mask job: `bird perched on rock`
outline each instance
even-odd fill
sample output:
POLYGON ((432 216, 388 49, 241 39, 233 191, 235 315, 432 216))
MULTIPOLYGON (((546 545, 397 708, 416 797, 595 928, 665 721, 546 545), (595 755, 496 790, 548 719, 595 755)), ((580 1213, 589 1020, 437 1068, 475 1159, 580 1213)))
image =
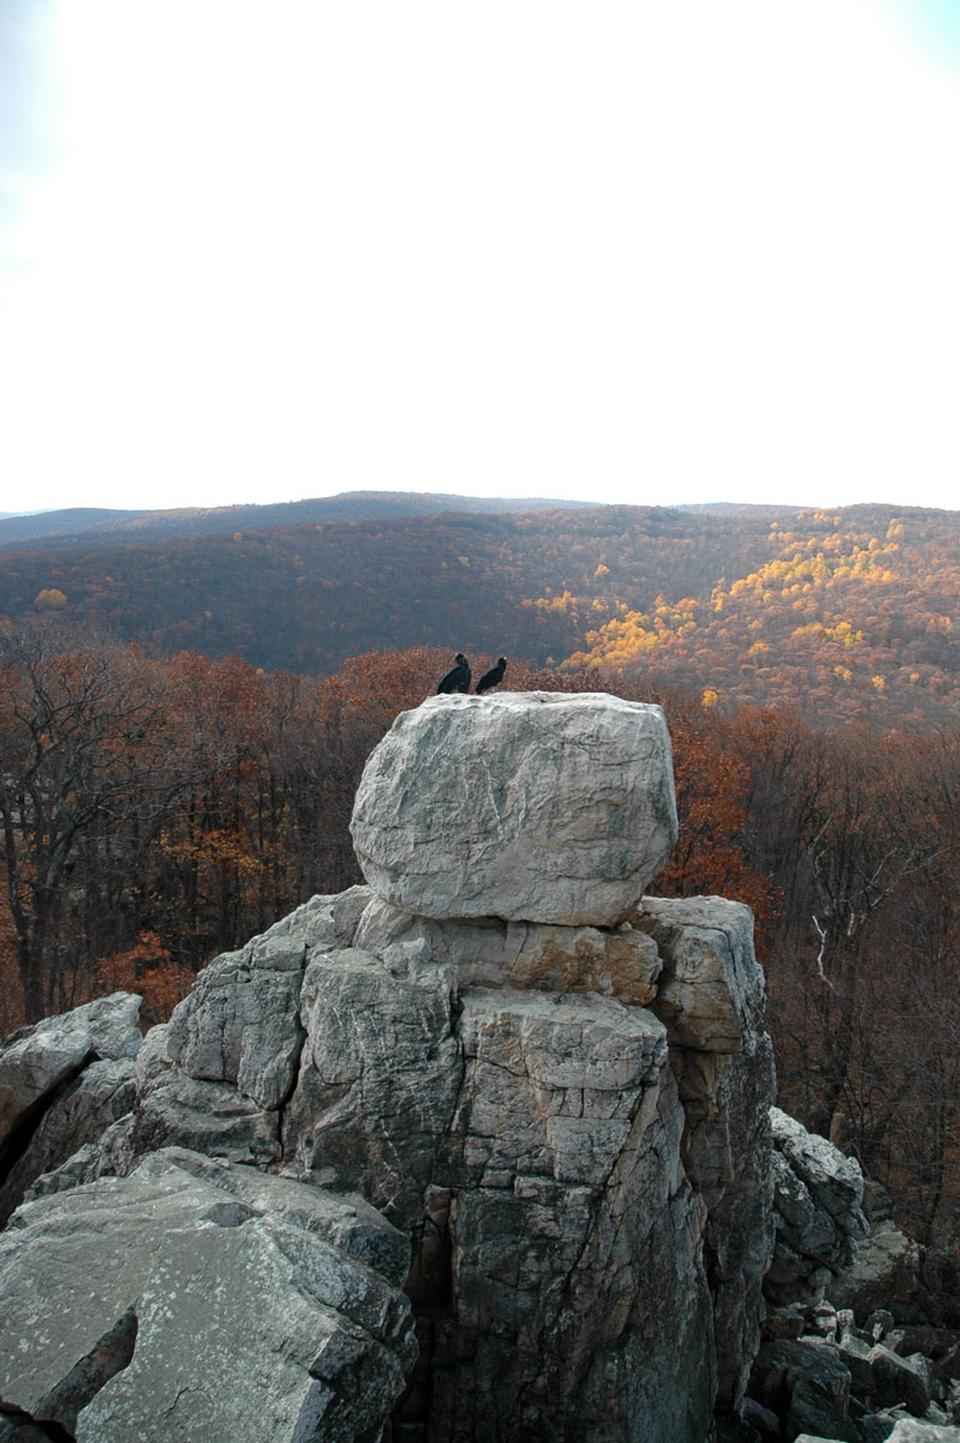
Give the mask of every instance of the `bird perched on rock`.
POLYGON ((487 671, 480 679, 476 687, 477 694, 481 694, 498 685, 503 679, 507 663, 507 659, 501 655, 494 667, 487 671))
POLYGON ((455 665, 442 678, 437 688, 437 694, 460 693, 468 693, 471 680, 471 671, 468 660, 462 653, 458 652, 455 657, 455 665))

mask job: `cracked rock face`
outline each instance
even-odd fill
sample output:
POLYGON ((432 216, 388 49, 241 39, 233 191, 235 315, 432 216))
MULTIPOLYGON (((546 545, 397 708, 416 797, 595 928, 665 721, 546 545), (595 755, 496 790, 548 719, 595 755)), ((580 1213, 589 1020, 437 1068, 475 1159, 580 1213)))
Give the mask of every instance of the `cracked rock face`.
POLYGON ((677 840, 677 822, 669 736, 661 708, 600 694, 530 693, 432 697, 415 710, 402 713, 369 759, 355 801, 351 829, 357 856, 367 881, 379 897, 419 916, 445 919, 486 916, 563 925, 611 926, 625 918, 677 840))
POLYGON ((863 1177, 857 1160, 844 1156, 831 1142, 808 1131, 798 1122, 776 1108, 770 1108, 774 1149, 771 1158, 777 1240, 773 1260, 765 1282, 765 1295, 776 1305, 806 1297, 817 1298, 828 1286, 839 1295, 833 1286, 839 1274, 857 1255, 857 1241, 867 1233, 867 1224, 862 1212, 863 1177))
POLYGON ((0 1286, 6 1303, 0 1322, 0 1392, 6 1411, 18 1410, 34 1421, 55 1423, 82 1443, 166 1442, 172 1437, 254 1443, 331 1443, 378 1432, 413 1363, 415 1348, 407 1299, 365 1260, 371 1231, 385 1235, 377 1256, 393 1260, 395 1277, 404 1270, 406 1243, 359 1200, 334 1199, 314 1189, 181 1153, 157 1153, 126 1179, 108 1179, 24 1205, 0 1240, 0 1286))
POLYGON ((498 986, 565 992, 597 992, 640 1007, 651 1002, 657 993, 656 982, 663 964, 654 939, 624 923, 617 928, 569 927, 486 918, 470 922, 414 916, 374 896, 362 914, 355 937, 355 946, 382 956, 396 943, 404 944, 408 957, 413 943, 421 956, 452 965, 460 986, 498 986))
POLYGON ((46 1104, 60 1085, 76 1077, 87 1062, 97 1059, 115 1059, 136 1056, 142 1038, 136 1024, 142 999, 132 994, 117 993, 16 1031, 0 1049, 0 1148, 9 1143, 19 1122, 46 1104))
POLYGON ((388 949, 385 960, 355 949, 315 957, 305 979, 302 1016, 307 1035, 299 1081, 284 1118, 284 1156, 303 1174, 332 1187, 357 1189, 417 1241, 410 1287, 421 1316, 424 1388, 414 1390, 400 1418, 412 1436, 468 1440, 485 1418, 492 1437, 574 1437, 574 1419, 618 1438, 656 1443, 705 1434, 715 1391, 711 1306, 702 1257, 703 1205, 684 1174, 679 1155, 684 1116, 669 1063, 665 1028, 648 1012, 604 997, 479 988, 456 992, 452 967, 388 949), (654 1320, 668 1308, 670 1336, 654 1320))

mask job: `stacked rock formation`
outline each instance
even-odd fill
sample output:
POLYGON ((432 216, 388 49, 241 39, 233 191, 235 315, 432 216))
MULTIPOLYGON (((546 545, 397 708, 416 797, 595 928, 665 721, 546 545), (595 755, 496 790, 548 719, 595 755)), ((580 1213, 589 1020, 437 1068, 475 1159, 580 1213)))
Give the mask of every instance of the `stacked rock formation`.
MULTIPOLYGON (((29 1200, 13 1217, 0 1280, 20 1302, 0 1329, 0 1357, 30 1348, 30 1284, 47 1236, 90 1236, 85 1213, 103 1207, 140 1221, 157 1267, 105 1292, 101 1317, 17 1391, 0 1375, 0 1397, 29 1418, 49 1416, 76 1438, 170 1437, 172 1398, 177 1434, 195 1439, 376 1439, 389 1416, 393 1443, 529 1440, 705 1443, 715 1412, 736 1409, 758 1346, 762 1284, 773 1242, 769 1160, 773 1074, 749 909, 719 898, 642 898, 677 835, 669 739, 660 709, 598 695, 531 694, 433 698, 401 717, 367 763, 351 829, 368 886, 313 900, 242 949, 210 964, 168 1024, 149 1033, 134 1064, 132 1108, 69 1158, 44 1154, 45 1173, 20 1178, 29 1200), (235 1320, 210 1369, 224 1374, 234 1413, 225 1418, 216 1376, 202 1387, 169 1342, 169 1327, 193 1327, 204 1278, 222 1270, 244 1273, 222 1308, 235 1320), (285 1286, 297 1291, 296 1344, 279 1342, 285 1286), (77 1365, 109 1354, 109 1379, 77 1384, 77 1365), (196 1258, 174 1241, 187 1226, 206 1229, 196 1258), (278 1352, 288 1370, 273 1392, 266 1381, 278 1352), (243 1368, 223 1356, 243 1334, 243 1368), (420 1353, 412 1366, 410 1304, 420 1353)), ((50 1279, 50 1311, 77 1307, 70 1278, 50 1279)))

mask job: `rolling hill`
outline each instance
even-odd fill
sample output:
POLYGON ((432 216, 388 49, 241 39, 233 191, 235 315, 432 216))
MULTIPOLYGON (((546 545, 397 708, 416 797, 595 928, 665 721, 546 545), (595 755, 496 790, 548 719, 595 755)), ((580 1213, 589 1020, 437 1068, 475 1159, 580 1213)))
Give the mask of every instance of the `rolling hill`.
MULTIPOLYGON (((343 511, 413 502, 363 494, 297 504, 299 523, 187 536, 137 529, 6 545, 0 553, 0 614, 13 623, 40 610, 95 624, 159 650, 192 648, 214 657, 235 653, 261 666, 325 675, 358 652, 423 645, 598 668, 656 685, 678 684, 701 691, 706 706, 751 701, 795 705, 822 722, 869 721, 881 727, 956 722, 960 713, 960 517, 957 513, 871 505, 832 511, 730 506, 674 508, 616 506, 389 515, 339 519, 343 511), (303 507, 339 506, 335 520, 304 520, 303 507)), ((227 508, 269 516, 279 508, 227 508)))
POLYGON ((451 511, 468 514, 485 514, 584 506, 590 503, 539 499, 479 498, 446 494, 363 491, 292 502, 144 511, 79 508, 27 514, 0 513, 0 547, 30 541, 82 538, 85 543, 232 534, 236 531, 343 521, 375 521, 397 516, 425 516, 451 511))

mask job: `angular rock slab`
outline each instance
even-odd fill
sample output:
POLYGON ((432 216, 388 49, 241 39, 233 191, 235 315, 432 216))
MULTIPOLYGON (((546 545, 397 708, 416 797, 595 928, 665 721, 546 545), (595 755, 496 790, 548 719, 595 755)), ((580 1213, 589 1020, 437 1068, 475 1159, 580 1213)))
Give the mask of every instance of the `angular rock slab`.
POLYGON ((277 1109, 289 1094, 295 1081, 303 1037, 299 1024, 300 991, 307 959, 314 953, 349 944, 360 915, 372 896, 367 888, 355 887, 339 895, 317 895, 238 951, 222 954, 201 971, 191 992, 174 1010, 167 1036, 167 1056, 178 1064, 189 1077, 204 1081, 230 1083, 265 1110, 277 1109))
POLYGON ((436 918, 494 917, 566 925, 612 926, 621 921, 636 903, 677 839, 677 821, 670 742, 662 709, 600 693, 570 694, 531 692, 479 697, 433 696, 416 709, 401 714, 368 760, 355 801, 351 829, 357 856, 368 883, 378 896, 414 914, 436 918))
POLYGON ((340 1246, 357 1217, 357 1204, 314 1202, 314 1190, 270 1177, 260 1197, 257 1174, 181 1154, 157 1154, 127 1179, 109 1179, 25 1205, 0 1239, 0 1286, 6 1303, 0 1322, 0 1397, 33 1419, 57 1423, 82 1443, 161 1443, 177 1436, 198 1443, 342 1443, 377 1435, 415 1359, 408 1302, 399 1291, 340 1246))
POLYGON ((45 1112, 28 1145, 0 1184, 0 1227, 4 1224, 37 1178, 60 1167, 83 1145, 97 1142, 108 1127, 129 1111, 134 1104, 133 1060, 129 1058, 91 1062, 74 1081, 62 1087, 45 1112))
POLYGON ((703 1244, 713 1300, 718 1372, 718 1410, 733 1412, 739 1406, 759 1343, 764 1308, 762 1290, 773 1250, 775 1237, 770 1184, 771 1129, 768 1110, 775 1084, 772 1044, 766 1035, 753 1053, 721 1054, 672 1047, 670 1055, 685 1115, 682 1155, 685 1171, 709 1210, 703 1244))
POLYGON ((633 921, 655 939, 663 962, 656 1000, 652 1008, 666 1025, 671 1045, 717 1053, 753 1052, 763 1033, 765 995, 763 971, 756 962, 753 939, 753 912, 746 905, 715 896, 676 899, 647 896, 633 921))
POLYGON ((795 1301, 800 1296, 816 1297, 829 1285, 833 1294, 836 1275, 856 1257, 858 1240, 868 1229, 860 1206, 863 1194, 863 1177, 856 1159, 845 1157, 831 1142, 806 1130, 801 1123, 774 1107, 770 1111, 774 1150, 771 1155, 777 1237, 773 1261, 764 1284, 765 1295, 775 1305, 795 1301))
POLYGON ((86 1063, 95 1058, 112 1060, 136 1056, 141 1040, 137 1020, 142 998, 133 994, 118 992, 57 1016, 51 1017, 15 1032, 0 1049, 0 1147, 9 1140, 15 1128, 44 1107, 60 1085, 75 1076, 86 1063))

